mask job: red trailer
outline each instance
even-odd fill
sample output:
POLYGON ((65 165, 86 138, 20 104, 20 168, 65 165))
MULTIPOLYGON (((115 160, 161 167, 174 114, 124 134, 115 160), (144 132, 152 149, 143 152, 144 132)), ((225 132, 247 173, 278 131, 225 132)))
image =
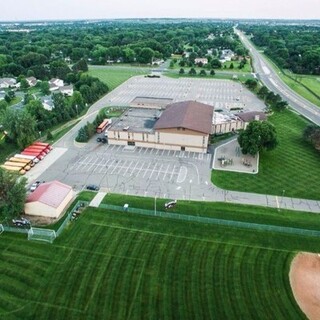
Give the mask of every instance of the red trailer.
POLYGON ((42 160, 44 157, 40 152, 36 151, 22 151, 21 154, 23 155, 34 156, 38 158, 40 160, 42 160))
POLYGON ((26 148, 22 151, 27 151, 27 152, 31 151, 33 152, 37 152, 43 155, 43 156, 47 156, 45 155, 47 154, 43 149, 39 148, 27 147, 29 148, 26 148))
POLYGON ((34 142, 32 146, 42 146, 50 150, 50 152, 53 148, 50 144, 37 141, 35 142, 34 142))
POLYGON ((28 147, 25 149, 30 149, 39 150, 39 151, 44 153, 44 155, 48 154, 50 152, 49 149, 46 148, 41 146, 36 146, 32 145, 28 147))

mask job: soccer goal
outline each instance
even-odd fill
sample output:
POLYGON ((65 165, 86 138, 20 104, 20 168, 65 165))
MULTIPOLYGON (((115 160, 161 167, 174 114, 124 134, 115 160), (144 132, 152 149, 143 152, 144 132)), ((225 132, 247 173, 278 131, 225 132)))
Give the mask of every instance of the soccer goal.
POLYGON ((54 230, 41 228, 35 228, 33 227, 29 229, 28 236, 28 240, 32 240, 49 242, 51 243, 55 240, 56 236, 56 232, 54 230))

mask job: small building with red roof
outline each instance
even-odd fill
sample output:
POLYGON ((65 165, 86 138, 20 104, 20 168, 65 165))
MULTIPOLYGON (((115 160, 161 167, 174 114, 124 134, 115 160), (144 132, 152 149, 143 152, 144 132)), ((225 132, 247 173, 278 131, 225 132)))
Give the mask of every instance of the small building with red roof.
POLYGON ((25 205, 25 212, 27 215, 44 216, 42 217, 58 218, 64 211, 73 198, 73 192, 72 187, 55 180, 55 181, 44 183, 40 185, 36 190, 27 197, 25 205))

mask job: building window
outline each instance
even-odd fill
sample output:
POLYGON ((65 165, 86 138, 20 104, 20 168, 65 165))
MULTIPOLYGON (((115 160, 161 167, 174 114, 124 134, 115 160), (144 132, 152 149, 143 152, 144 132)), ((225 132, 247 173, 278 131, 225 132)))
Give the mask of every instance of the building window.
POLYGON ((181 146, 181 151, 185 151, 185 146, 181 146))
POLYGON ((135 142, 133 141, 129 141, 128 140, 127 145, 131 146, 135 146, 135 142))
POLYGON ((158 143, 160 143, 160 133, 158 131, 158 134, 157 139, 158 143))
POLYGON ((143 132, 142 135, 142 140, 145 141, 145 136, 143 132))

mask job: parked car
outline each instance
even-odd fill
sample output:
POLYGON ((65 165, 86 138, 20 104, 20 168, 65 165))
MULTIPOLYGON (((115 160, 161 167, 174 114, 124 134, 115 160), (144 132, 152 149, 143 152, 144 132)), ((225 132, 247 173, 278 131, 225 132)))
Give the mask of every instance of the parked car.
POLYGON ((165 209, 169 209, 175 206, 177 202, 177 200, 173 200, 175 201, 171 201, 167 203, 165 203, 165 209))
POLYGON ((97 142, 101 142, 101 137, 97 137, 96 140, 97 142))
POLYGON ((90 184, 86 186, 87 191, 88 190, 99 191, 99 187, 93 184, 90 184))
POLYGON ((20 219, 12 219, 12 222, 15 226, 20 227, 30 227, 30 223, 27 219, 23 218, 18 218, 20 219))
POLYGON ((38 180, 31 185, 30 190, 31 192, 35 191, 37 187, 41 184, 41 181, 38 180))

